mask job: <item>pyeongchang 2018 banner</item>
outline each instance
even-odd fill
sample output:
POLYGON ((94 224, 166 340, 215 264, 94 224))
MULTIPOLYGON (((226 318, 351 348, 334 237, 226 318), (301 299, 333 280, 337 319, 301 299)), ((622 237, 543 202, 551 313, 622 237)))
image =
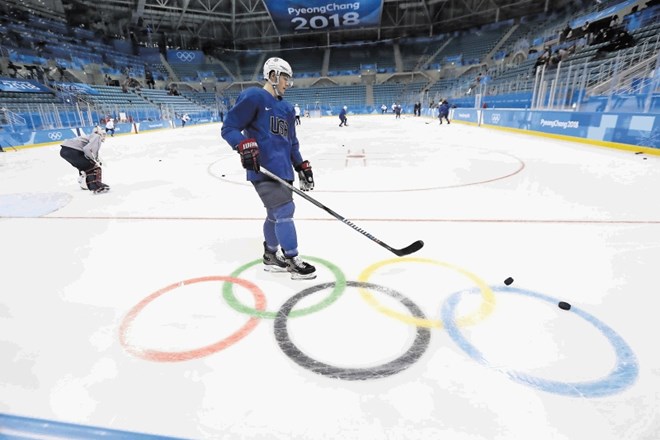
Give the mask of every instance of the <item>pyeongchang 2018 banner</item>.
POLYGON ((7 92, 35 93, 49 93, 52 91, 35 81, 31 80, 20 80, 5 78, 0 78, 0 91, 7 92))
POLYGON ((374 27, 380 24, 383 0, 263 0, 279 32, 283 34, 314 31, 329 31, 342 29, 366 27, 374 27))

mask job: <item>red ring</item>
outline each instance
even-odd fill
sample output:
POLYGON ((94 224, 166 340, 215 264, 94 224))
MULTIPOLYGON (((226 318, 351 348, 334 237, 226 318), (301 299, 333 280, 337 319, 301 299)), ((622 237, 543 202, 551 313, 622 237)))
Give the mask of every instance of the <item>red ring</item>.
POLYGON ((119 337, 121 345, 130 353, 142 359, 159 362, 173 362, 191 360, 209 355, 231 346, 249 334, 256 326, 260 320, 258 317, 252 317, 240 328, 226 338, 206 346, 191 350, 183 351, 160 351, 137 347, 127 342, 127 334, 132 323, 142 310, 150 303, 160 296, 178 287, 205 281, 222 281, 236 283, 248 289, 254 296, 256 310, 262 311, 266 309, 266 299, 262 291, 252 282, 238 278, 225 276, 209 276, 186 280, 172 284, 155 292, 142 300, 129 311, 123 320, 119 330, 119 337))

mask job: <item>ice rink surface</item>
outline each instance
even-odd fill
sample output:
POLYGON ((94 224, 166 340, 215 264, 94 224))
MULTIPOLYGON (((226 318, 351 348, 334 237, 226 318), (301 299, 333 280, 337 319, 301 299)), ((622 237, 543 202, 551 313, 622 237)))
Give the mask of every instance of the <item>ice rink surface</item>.
MULTIPOLYGON (((319 269, 316 280, 292 281, 287 274, 268 274, 261 269, 263 207, 245 177, 238 157, 220 137, 219 123, 108 138, 101 151, 109 194, 94 195, 78 188, 76 170, 59 157, 59 146, 45 146, 0 154, 0 413, 99 428, 195 439, 562 439, 660 439, 660 377, 658 272, 660 268, 660 157, 462 125, 438 125, 437 120, 389 115, 349 116, 349 126, 340 128, 336 118, 305 119, 297 129, 304 158, 312 162, 317 187, 310 195, 395 249, 423 239, 425 247, 408 257, 398 257, 294 194, 300 253, 319 269), (558 300, 571 303, 570 311, 557 308, 558 300)), ((0 436, 21 438, 21 427, 0 424, 0 436)))

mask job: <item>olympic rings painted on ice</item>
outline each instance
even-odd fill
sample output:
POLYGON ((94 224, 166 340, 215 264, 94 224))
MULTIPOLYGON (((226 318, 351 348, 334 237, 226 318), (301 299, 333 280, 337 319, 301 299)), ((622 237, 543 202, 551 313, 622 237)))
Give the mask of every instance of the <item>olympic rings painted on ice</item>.
MULTIPOLYGON (((375 271, 384 266, 397 263, 413 262, 430 264, 448 268, 460 273, 468 278, 472 281, 479 287, 483 301, 480 306, 476 311, 457 320, 458 324, 461 326, 474 324, 483 320, 492 312, 495 304, 495 297, 490 287, 480 278, 464 269, 460 268, 449 263, 423 258, 408 257, 410 258, 404 258, 390 259, 378 262, 370 266, 359 275, 358 280, 365 283, 375 271)), ((435 319, 422 319, 403 314, 383 306, 365 289, 360 289, 360 294, 367 303, 386 315, 409 324, 429 328, 443 328, 443 322, 435 319)))
MULTIPOLYGON (((513 380, 540 390, 557 394, 576 397, 600 397, 615 394, 624 390, 634 383, 638 375, 639 369, 636 358, 632 350, 624 340, 615 331, 593 316, 573 306, 567 313, 575 313, 598 329, 608 340, 616 352, 616 364, 608 376, 593 381, 575 382, 564 382, 545 379, 509 369, 499 369, 513 380)), ((453 315, 462 293, 476 293, 476 288, 468 291, 457 292, 451 295, 443 305, 441 314, 448 334, 460 348, 474 360, 489 367, 488 361, 483 357, 482 353, 461 334, 453 315)), ((494 288, 495 291, 525 295, 551 303, 556 306, 558 299, 528 290, 500 286, 494 288)))
MULTIPOLYGON (((386 260, 371 265, 360 274, 358 281, 347 281, 342 271, 331 263, 320 258, 306 257, 327 267, 335 275, 335 281, 309 287, 289 298, 277 312, 266 311, 266 300, 262 291, 254 284, 236 276, 262 262, 259 258, 240 267, 229 276, 210 276, 192 279, 169 285, 148 296, 131 309, 122 321, 119 331, 120 344, 130 353, 145 360, 161 362, 184 361, 203 357, 229 347, 249 334, 256 326, 261 318, 274 319, 275 338, 282 351, 298 365, 320 375, 346 380, 365 380, 390 376, 402 371, 413 364, 423 355, 430 343, 430 327, 444 327, 454 342, 469 356, 480 364, 491 366, 479 350, 459 331, 459 327, 479 322, 492 312, 495 302, 494 292, 527 295, 556 305, 558 299, 528 290, 501 286, 488 286, 478 276, 451 264, 424 258, 402 258, 386 260), (348 286, 358 288, 363 298, 377 310, 399 320, 416 326, 416 335, 410 347, 398 358, 382 365, 366 368, 342 368, 320 362, 308 356, 295 346, 289 337, 287 325, 289 318, 309 314, 320 310, 335 302, 348 286), (217 342, 200 348, 184 351, 161 351, 139 347, 129 341, 130 329, 138 315, 153 301, 168 292, 182 286, 206 281, 224 281, 223 295, 228 304, 237 311, 250 315, 248 321, 233 334, 217 342), (441 308, 440 320, 428 320, 419 307, 404 295, 392 289, 365 281, 379 268, 399 262, 425 263, 452 269, 472 280, 478 287, 457 292, 448 297, 441 308), (480 294, 483 300, 477 311, 460 318, 453 316, 463 293, 480 294), (410 314, 400 314, 379 304, 369 291, 384 293, 401 302, 408 310, 410 314), (331 295, 316 305, 293 311, 294 307, 305 297, 329 288, 333 288, 331 295), (232 286, 235 282, 250 291, 255 301, 254 307, 240 303, 234 295, 232 286)), ((573 313, 590 323, 606 337, 615 350, 616 364, 607 376, 592 381, 576 382, 565 382, 548 380, 510 369, 499 369, 511 379, 539 390, 566 396, 593 397, 607 396, 623 391, 635 382, 640 370, 631 347, 612 329, 593 316, 573 306, 570 311, 560 313, 573 313)))
MULTIPOLYGON (((336 283, 331 282, 310 287, 291 297, 279 310, 274 322, 275 336, 280 347, 286 355, 299 365, 315 373, 328 377, 349 380, 365 380, 390 376, 396 374, 412 365, 421 357, 428 347, 430 340, 430 330, 417 326, 416 336, 409 349, 398 358, 379 366, 364 368, 341 368, 326 364, 311 358, 295 346, 289 337, 287 326, 288 318, 294 306, 302 299, 312 294, 330 287, 336 287, 336 283)), ((400 301, 416 319, 426 319, 420 308, 409 299, 392 289, 374 284, 362 282, 348 281, 346 285, 352 287, 369 288, 386 294, 400 301)))
POLYGON ((145 298, 132 308, 122 321, 119 331, 120 344, 130 353, 142 359, 160 362, 169 362, 184 361, 203 357, 224 349, 234 344, 249 334, 259 322, 258 318, 252 317, 240 328, 228 337, 209 345, 195 349, 184 351, 161 351, 138 347, 128 341, 128 334, 135 319, 146 306, 162 295, 179 287, 196 283, 211 281, 221 281, 238 284, 249 290, 254 297, 256 310, 264 310, 266 306, 266 300, 264 294, 256 285, 249 281, 237 278, 224 276, 207 276, 178 282, 161 289, 145 298))
MULTIPOLYGON (((346 278, 342 271, 335 265, 323 259, 313 257, 305 256, 305 258, 323 265, 329 269, 335 275, 335 285, 333 290, 329 296, 318 304, 291 312, 289 317, 294 317, 303 316, 320 310, 330 305, 339 298, 345 290, 346 284, 346 278)), ((237 311, 256 317, 262 318, 273 319, 277 316, 277 312, 261 310, 242 304, 236 297, 233 292, 233 288, 231 283, 225 283, 223 287, 223 297, 228 304, 237 311)), ((251 267, 262 263, 262 259, 258 259, 241 266, 229 275, 235 278, 251 267)))

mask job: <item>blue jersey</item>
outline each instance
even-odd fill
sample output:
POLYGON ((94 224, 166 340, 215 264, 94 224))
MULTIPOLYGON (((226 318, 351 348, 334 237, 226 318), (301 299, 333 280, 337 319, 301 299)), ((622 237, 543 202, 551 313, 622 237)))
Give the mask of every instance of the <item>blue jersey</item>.
POLYGON ((339 114, 339 118, 342 120, 347 117, 346 116, 347 112, 346 109, 342 108, 339 114))
MULTIPOLYGON (((239 96, 235 104, 229 111, 224 120, 221 135, 235 151, 240 142, 248 138, 254 138, 259 146, 260 156, 260 164, 279 177, 288 181, 294 181, 293 165, 297 166, 303 162, 295 130, 295 113, 292 105, 286 101, 278 99, 262 88, 252 87, 243 91, 239 96)), ((247 180, 252 181, 259 181, 269 179, 263 174, 247 169, 247 180)))

